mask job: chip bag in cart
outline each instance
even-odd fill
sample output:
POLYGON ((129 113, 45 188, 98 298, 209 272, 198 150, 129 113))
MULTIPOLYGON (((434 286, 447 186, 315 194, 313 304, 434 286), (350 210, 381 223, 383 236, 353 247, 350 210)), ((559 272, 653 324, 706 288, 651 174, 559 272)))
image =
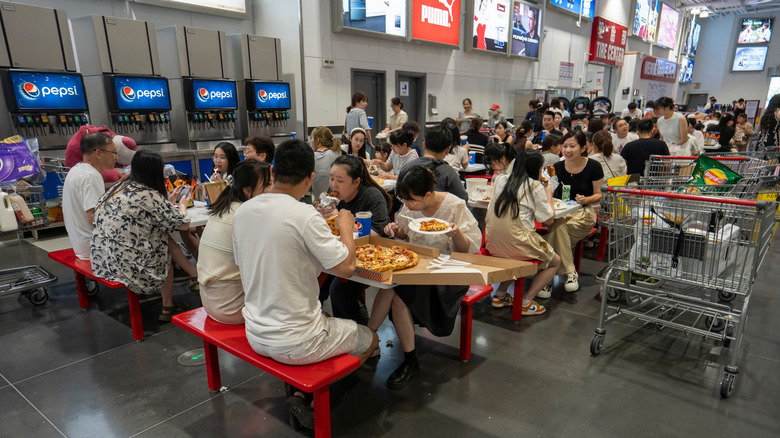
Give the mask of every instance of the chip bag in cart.
POLYGON ((687 187, 680 190, 692 194, 720 194, 730 191, 743 177, 735 172, 727 166, 716 160, 705 155, 700 155, 697 160, 691 176, 687 183, 687 187))

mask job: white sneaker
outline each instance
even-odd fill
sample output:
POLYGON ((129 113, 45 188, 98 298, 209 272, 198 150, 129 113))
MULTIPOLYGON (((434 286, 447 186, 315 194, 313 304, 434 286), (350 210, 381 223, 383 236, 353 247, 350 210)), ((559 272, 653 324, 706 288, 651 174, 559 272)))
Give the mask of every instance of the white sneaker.
POLYGON ((551 297, 552 289, 552 284, 548 284, 543 288, 540 291, 536 296, 538 298, 542 299, 546 299, 551 297))
POLYGON ((567 277, 565 284, 565 292, 574 292, 579 289, 578 276, 579 275, 575 272, 566 273, 567 277))

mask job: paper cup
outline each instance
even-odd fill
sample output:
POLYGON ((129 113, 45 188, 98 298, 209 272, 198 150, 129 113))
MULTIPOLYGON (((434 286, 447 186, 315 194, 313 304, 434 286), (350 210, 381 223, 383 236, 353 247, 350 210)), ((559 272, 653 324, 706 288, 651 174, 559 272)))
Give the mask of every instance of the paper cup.
POLYGON ((460 138, 462 147, 463 146, 465 146, 468 142, 468 137, 465 135, 461 135, 460 138))
POLYGON ((358 226, 358 237, 361 237, 370 235, 372 222, 372 212, 368 211, 362 211, 364 212, 359 212, 355 215, 358 226))
POLYGON ((476 160, 476 152, 469 152, 469 164, 471 165, 475 164, 476 160))
POLYGON ((296 139, 296 137, 297 133, 295 132, 291 132, 292 139, 296 139))

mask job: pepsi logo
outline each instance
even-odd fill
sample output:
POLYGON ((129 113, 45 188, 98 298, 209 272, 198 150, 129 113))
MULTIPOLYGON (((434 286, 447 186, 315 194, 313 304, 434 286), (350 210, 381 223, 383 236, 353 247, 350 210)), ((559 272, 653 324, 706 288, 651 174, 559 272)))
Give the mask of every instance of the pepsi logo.
POLYGON ((268 100, 268 92, 262 89, 258 92, 258 99, 262 102, 264 102, 268 100))
POLYGON ((257 97, 260 102, 265 102, 270 99, 287 99, 288 95, 286 91, 284 92, 272 92, 270 93, 263 89, 262 89, 257 93, 257 97))
POLYGON ((204 88, 200 88, 197 92, 198 97, 202 100, 205 101, 209 99, 209 91, 204 88))
POLYGON ((26 82, 22 84, 22 89, 23 93, 26 97, 34 99, 35 98, 39 97, 40 93, 40 91, 36 85, 32 83, 28 82, 26 82))
POLYGON ((136 95, 135 91, 129 86, 124 86, 122 89, 122 96, 126 99, 130 101, 131 101, 135 99, 136 95))

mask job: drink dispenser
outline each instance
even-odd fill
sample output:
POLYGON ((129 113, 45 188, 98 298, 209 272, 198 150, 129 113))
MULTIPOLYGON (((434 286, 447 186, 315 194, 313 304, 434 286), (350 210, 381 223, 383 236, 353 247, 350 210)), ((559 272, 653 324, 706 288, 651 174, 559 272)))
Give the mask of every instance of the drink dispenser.
POLYGON ((275 137, 287 135, 289 112, 291 108, 290 87, 289 83, 272 81, 247 81, 246 86, 248 118, 248 131, 250 136, 265 135, 275 137))
POLYGON ((74 133, 83 125, 89 124, 87 104, 82 76, 77 73, 33 71, 29 70, 1 70, 2 84, 13 132, 26 138, 37 138, 40 149, 64 148, 74 133))
POLYGON ((118 134, 131 137, 140 145, 167 143, 173 140, 170 113, 171 107, 168 80, 164 77, 150 76, 104 75, 104 79, 109 110, 111 129, 118 134))
POLYGON ((231 140, 236 138, 237 106, 236 82, 227 80, 211 79, 183 78, 184 98, 187 115, 187 127, 189 140, 195 145, 195 149, 199 149, 198 142, 210 142, 220 140, 231 140))

